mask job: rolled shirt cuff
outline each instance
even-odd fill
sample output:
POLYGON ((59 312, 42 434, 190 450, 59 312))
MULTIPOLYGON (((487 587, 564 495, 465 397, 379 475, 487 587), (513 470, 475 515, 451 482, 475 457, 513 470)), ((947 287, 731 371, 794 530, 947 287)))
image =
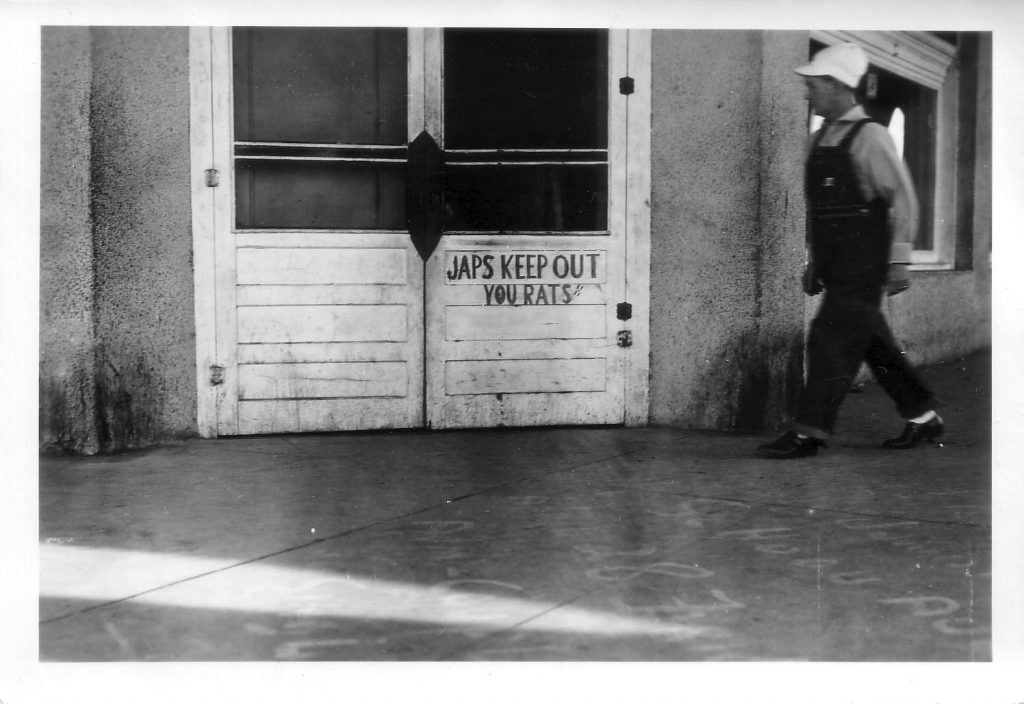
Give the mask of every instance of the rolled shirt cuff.
POLYGON ((890 248, 889 261, 895 264, 909 264, 911 260, 912 244, 908 242, 893 242, 890 248))

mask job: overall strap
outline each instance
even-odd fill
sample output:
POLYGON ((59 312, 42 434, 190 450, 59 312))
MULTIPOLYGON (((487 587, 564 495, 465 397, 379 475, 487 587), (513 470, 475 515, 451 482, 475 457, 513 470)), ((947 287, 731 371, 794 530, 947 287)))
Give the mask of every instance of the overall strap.
MULTIPOLYGON (((855 123, 847 132, 839 144, 828 148, 837 150, 848 151, 850 144, 864 125, 875 121, 871 118, 863 118, 855 123)), ((812 135, 809 151, 812 152, 817 149, 829 126, 837 123, 826 123, 812 135)))
POLYGON ((851 143, 858 133, 865 125, 875 121, 871 118, 863 118, 855 123, 848 131, 838 146, 838 147, 844 151, 848 151, 851 143))
POLYGON ((827 125, 823 125, 813 134, 809 148, 809 153, 817 149, 827 129, 827 125))

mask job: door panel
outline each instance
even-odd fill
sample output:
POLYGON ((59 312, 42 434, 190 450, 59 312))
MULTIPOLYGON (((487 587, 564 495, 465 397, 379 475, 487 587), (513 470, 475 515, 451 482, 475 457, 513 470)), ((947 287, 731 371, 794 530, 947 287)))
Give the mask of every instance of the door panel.
POLYGON ((623 350, 616 345, 615 304, 624 300, 624 227, 616 209, 623 208, 622 179, 611 178, 624 153, 623 105, 610 100, 611 68, 623 57, 619 41, 610 41, 608 32, 585 30, 458 30, 444 30, 444 73, 445 229, 441 243, 426 265, 427 327, 427 417, 433 427, 623 423, 623 350))
POLYGON ((239 370, 240 400, 299 399, 353 397, 400 397, 406 394, 408 384, 407 373, 404 362, 373 363, 369 362, 341 363, 315 363, 305 364, 295 362, 282 364, 241 365, 239 370))
POLYGON ((251 344, 283 343, 294 344, 325 342, 405 342, 408 338, 407 307, 402 305, 273 305, 257 307, 239 306, 238 339, 240 345, 251 344))
POLYGON ((332 248, 326 245, 314 247, 294 248, 240 248, 238 253, 239 285, 267 286, 272 284, 283 285, 337 284, 341 283, 350 284, 403 285, 408 282, 406 252, 399 248, 332 248))
POLYGON ((401 419, 409 411, 404 398, 378 398, 365 398, 304 399, 291 401, 278 399, 246 401, 238 404, 238 423, 244 434, 264 434, 373 429, 383 427, 415 427, 411 424, 394 423, 394 419, 401 419), (390 424, 380 424, 377 419, 391 420, 390 424))
POLYGON ((605 339, 607 335, 606 317, 603 304, 595 305, 576 305, 571 308, 548 306, 534 308, 527 305, 512 305, 495 308, 477 305, 446 305, 445 340, 455 343, 490 340, 548 340, 555 341, 568 340, 605 339))
POLYGON ((423 266, 410 242, 405 223, 405 153, 410 131, 422 129, 422 101, 409 93, 407 30, 316 28, 238 28, 231 31, 233 124, 229 192, 234 195, 233 279, 229 294, 233 307, 235 374, 222 405, 235 405, 235 413, 222 413, 221 434, 312 431, 417 426, 423 419, 423 266))
POLYGON ((560 360, 538 359, 511 359, 507 360, 457 360, 445 362, 446 392, 450 395, 462 395, 539 393, 557 389, 562 393, 575 392, 606 392, 605 359, 572 359, 560 360))

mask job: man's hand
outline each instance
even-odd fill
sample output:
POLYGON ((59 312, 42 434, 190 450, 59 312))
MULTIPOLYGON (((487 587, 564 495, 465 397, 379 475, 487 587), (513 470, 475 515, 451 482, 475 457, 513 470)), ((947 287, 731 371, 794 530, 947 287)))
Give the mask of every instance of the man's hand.
POLYGON ((890 296, 896 295, 905 291, 910 287, 910 279, 909 268, 907 264, 898 264, 894 263, 889 265, 886 286, 887 295, 890 296))
POLYGON ((805 267, 802 284, 804 292, 808 295, 814 296, 820 293, 823 289, 823 285, 817 274, 817 271, 813 262, 808 262, 805 267))

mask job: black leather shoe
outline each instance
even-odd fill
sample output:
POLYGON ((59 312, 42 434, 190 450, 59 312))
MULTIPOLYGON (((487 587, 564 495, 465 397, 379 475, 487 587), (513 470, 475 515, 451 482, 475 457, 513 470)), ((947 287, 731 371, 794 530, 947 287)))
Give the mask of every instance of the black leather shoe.
POLYGON ((937 416, 924 423, 907 422, 901 435, 884 441, 883 447, 891 449, 909 449, 914 447, 921 441, 930 442, 944 434, 944 424, 941 417, 937 416))
POLYGON ((775 459, 792 459, 817 455, 818 446, 824 446, 824 442, 815 438, 807 437, 802 438, 791 430, 771 443, 760 445, 757 449, 759 454, 765 457, 775 459))

